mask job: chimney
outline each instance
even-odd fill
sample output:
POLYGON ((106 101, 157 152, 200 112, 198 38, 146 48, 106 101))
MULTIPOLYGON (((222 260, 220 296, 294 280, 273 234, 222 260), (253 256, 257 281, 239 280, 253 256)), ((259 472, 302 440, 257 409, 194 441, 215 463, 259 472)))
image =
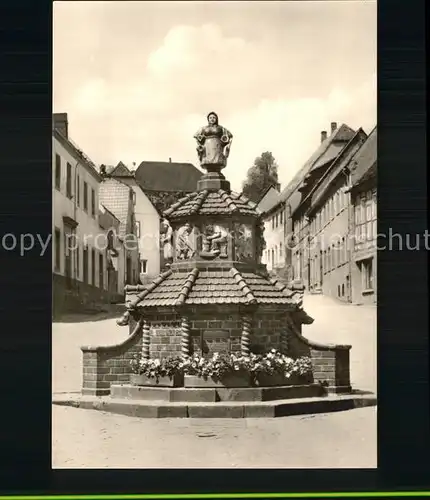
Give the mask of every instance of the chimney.
POLYGON ((169 156, 169 163, 173 162, 172 161, 172 160, 169 156))
POLYGON ((53 119, 54 129, 58 130, 64 137, 68 138, 68 117, 67 113, 54 113, 53 115, 53 119))
POLYGON ((337 128, 337 123, 335 122, 331 122, 331 133, 333 134, 337 128))
POLYGON ((327 131, 322 131, 321 134, 321 143, 325 141, 327 138, 327 131))

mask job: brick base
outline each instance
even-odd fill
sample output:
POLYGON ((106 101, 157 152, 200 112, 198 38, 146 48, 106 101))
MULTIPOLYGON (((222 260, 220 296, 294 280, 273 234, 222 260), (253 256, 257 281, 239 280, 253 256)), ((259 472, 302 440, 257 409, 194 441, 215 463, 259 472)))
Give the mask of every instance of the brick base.
MULTIPOLYGON (((251 352, 266 352, 273 348, 278 349, 294 358, 305 356, 311 357, 313 364, 313 382, 317 382, 327 387, 330 392, 348 392, 350 388, 349 346, 324 345, 311 342, 302 336, 299 316, 295 318, 280 307, 260 307, 252 313, 252 325, 250 339, 251 352)), ((83 393, 90 395, 106 395, 110 393, 111 384, 129 383, 131 370, 130 363, 133 356, 142 350, 142 330, 134 320, 130 323, 130 336, 122 343, 114 346, 82 347, 83 355, 83 393)), ((196 352, 209 355, 214 352, 240 352, 244 312, 237 307, 202 306, 185 311, 190 325, 190 353, 196 352)), ((182 335, 181 318, 177 311, 169 309, 163 310, 159 309, 151 313, 146 312, 145 319, 150 325, 150 358, 158 358, 180 356, 182 335)))
POLYGON ((329 392, 341 393, 351 391, 350 380, 350 352, 351 346, 347 345, 322 344, 311 341, 301 335, 301 326, 296 323, 289 333, 289 351, 291 356, 295 358, 303 356, 307 356, 312 359, 313 369, 313 380, 320 383, 328 388, 329 392))

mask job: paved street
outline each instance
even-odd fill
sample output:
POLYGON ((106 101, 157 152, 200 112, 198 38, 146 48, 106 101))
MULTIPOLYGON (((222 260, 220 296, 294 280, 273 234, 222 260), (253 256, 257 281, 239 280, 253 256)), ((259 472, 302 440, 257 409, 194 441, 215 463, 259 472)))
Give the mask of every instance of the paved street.
POLYGON ((141 419, 88 410, 53 406, 53 468, 241 468, 251 467, 296 468, 375 468, 377 448, 376 408, 366 408, 324 415, 266 419, 141 419))
MULTIPOLYGON (((118 468, 179 467, 249 467, 376 468, 376 408, 366 408, 337 413, 272 419, 139 419, 89 410, 53 406, 53 466, 67 468, 114 467, 118 468)), ((357 387, 364 389, 376 389, 376 308, 369 306, 350 306, 322 296, 305 296, 305 310, 315 319, 314 325, 304 327, 304 335, 315 341, 352 344, 351 359, 352 382, 357 387)), ((77 317, 73 322, 53 323, 53 392, 81 391, 81 345, 88 344, 93 345, 117 343, 128 335, 128 328, 118 327, 113 319, 93 317, 93 321, 77 317)))
POLYGON ((342 303, 334 299, 320 295, 306 295, 304 301, 304 307, 307 313, 315 319, 314 323, 303 327, 304 336, 314 341, 353 345, 350 352, 351 374, 352 385, 356 388, 377 391, 377 357, 376 306, 357 306, 342 303))

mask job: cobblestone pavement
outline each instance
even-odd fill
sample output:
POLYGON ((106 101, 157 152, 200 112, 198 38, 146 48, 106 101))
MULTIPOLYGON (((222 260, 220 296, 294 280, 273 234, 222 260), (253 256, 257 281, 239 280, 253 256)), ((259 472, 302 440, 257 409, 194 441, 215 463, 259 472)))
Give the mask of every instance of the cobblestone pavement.
POLYGON ((142 419, 68 407, 53 406, 53 468, 248 468, 375 468, 377 464, 377 445, 376 408, 366 408, 337 413, 272 419, 142 419))
MULTIPOLYGON (((376 408, 366 408, 330 414, 272 419, 139 419, 95 411, 53 406, 53 468, 79 468, 222 467, 376 468, 376 408)), ((314 324, 303 327, 303 334, 314 341, 351 344, 351 376, 353 384, 358 388, 375 390, 376 386, 376 307, 345 305, 329 298, 317 295, 305 297, 304 308, 315 320, 314 324)), ((89 322, 83 317, 70 322, 53 323, 53 392, 79 392, 81 387, 81 345, 107 345, 117 343, 128 337, 128 327, 117 327, 114 319, 101 319, 93 316, 89 322)))

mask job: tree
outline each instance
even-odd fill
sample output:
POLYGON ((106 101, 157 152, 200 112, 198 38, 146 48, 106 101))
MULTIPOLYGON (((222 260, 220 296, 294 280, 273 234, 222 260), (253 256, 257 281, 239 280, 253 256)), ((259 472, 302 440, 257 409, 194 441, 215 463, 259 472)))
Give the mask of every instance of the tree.
POLYGON ((278 186, 278 165, 272 153, 270 152, 263 152, 260 156, 255 159, 254 164, 247 172, 247 177, 243 184, 243 194, 255 203, 259 202, 265 190, 272 186, 278 186))

